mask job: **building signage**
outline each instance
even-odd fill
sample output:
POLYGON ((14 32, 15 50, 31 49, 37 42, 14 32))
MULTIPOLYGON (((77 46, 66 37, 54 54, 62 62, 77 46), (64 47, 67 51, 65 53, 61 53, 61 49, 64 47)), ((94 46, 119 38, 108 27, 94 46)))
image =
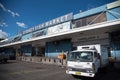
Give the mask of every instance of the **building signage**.
POLYGON ((31 28, 22 32, 22 34, 26 34, 34 31, 34 27, 32 28, 31 28))
POLYGON ((65 31, 70 30, 71 26, 70 28, 70 21, 65 23, 64 23, 50 27, 48 28, 48 32, 46 33, 51 34, 52 34, 65 31))
POLYGON ((111 9, 117 7, 119 7, 120 5, 120 0, 107 4, 107 9, 111 9))
POLYGON ((39 25, 29 29, 22 32, 22 34, 26 34, 34 31, 48 27, 54 25, 64 22, 71 20, 73 17, 73 13, 68 13, 70 14, 67 14, 63 16, 59 17, 49 21, 39 25))
POLYGON ((33 33, 32 36, 33 38, 38 37, 44 35, 46 35, 46 29, 42 29, 44 30, 40 30, 33 33))

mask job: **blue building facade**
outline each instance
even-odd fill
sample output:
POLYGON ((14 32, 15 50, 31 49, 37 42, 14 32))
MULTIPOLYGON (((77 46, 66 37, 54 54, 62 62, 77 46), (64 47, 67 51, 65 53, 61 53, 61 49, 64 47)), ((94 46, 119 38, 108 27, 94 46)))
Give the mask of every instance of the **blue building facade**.
MULTIPOLYGON (((120 51, 120 37, 119 39, 120 34, 119 31, 113 32, 108 33, 108 32, 100 34, 104 36, 95 35, 97 34, 92 34, 93 31, 91 31, 92 36, 91 34, 90 36, 88 32, 88 34, 83 36, 81 35, 84 33, 81 33, 77 36, 75 36, 71 34, 69 38, 63 37, 59 39, 59 35, 73 30, 88 26, 94 24, 98 24, 103 22, 107 22, 111 21, 118 20, 120 19, 120 1, 116 1, 116 2, 111 3, 95 8, 89 10, 84 12, 81 12, 77 14, 70 13, 60 17, 54 19, 38 25, 39 26, 36 26, 27 30, 23 31, 17 35, 0 42, 1 49, 3 45, 19 42, 20 46, 19 49, 21 54, 23 54, 27 56, 32 56, 37 54, 41 51, 42 51, 42 55, 43 54, 47 57, 53 57, 55 58, 64 51, 64 52, 74 50, 74 49, 77 45, 76 44, 82 45, 83 43, 81 42, 101 43, 103 43, 99 41, 105 41, 101 38, 105 37, 106 33, 111 37, 106 39, 111 39, 110 40, 110 42, 106 40, 105 44, 107 42, 111 43, 110 44, 110 48, 111 56, 118 55, 120 51), (116 38, 114 39, 115 34, 119 35, 118 36, 117 40, 116 38), (44 40, 42 40, 43 39, 47 36, 48 37, 44 40), (37 40, 37 38, 40 38, 40 40, 37 40), (26 43, 21 43, 21 42, 25 42, 26 43), (86 36, 88 35, 91 37, 86 36), (58 37, 57 38, 57 39, 54 38, 58 37), (58 36, 53 36, 56 35, 58 36), (54 37, 49 37, 52 36, 54 37), (100 38, 102 39, 97 39, 100 38), (31 41, 34 40, 36 41, 31 41), (26 42, 29 41, 31 42, 26 42), (79 36, 80 34, 81 36, 79 36), (42 50, 40 49, 44 49, 42 50)), ((14 48, 14 45, 13 46, 14 48)))
MULTIPOLYGON (((110 41, 110 47, 111 55, 109 55, 113 57, 118 61, 120 61, 120 31, 115 31, 117 32, 110 33, 111 40, 110 41)), ((120 1, 116 1, 116 2, 111 3, 107 5, 107 12, 106 13, 107 17, 107 21, 120 19, 120 1)))

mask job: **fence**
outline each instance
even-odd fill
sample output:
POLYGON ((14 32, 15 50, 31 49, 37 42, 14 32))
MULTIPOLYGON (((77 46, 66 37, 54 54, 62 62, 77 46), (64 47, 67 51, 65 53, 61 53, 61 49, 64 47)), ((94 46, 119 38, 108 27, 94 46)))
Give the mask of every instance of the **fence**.
POLYGON ((33 62, 39 63, 52 64, 58 65, 63 66, 61 65, 66 66, 66 59, 61 59, 55 58, 41 57, 26 57, 20 56, 15 59, 19 61, 33 62))

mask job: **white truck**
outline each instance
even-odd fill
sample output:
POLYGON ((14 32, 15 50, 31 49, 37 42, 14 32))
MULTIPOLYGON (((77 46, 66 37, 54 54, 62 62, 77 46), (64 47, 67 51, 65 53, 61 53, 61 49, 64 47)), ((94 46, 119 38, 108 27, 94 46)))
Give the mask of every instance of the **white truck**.
POLYGON ((89 45, 81 46, 77 46, 77 50, 73 51, 69 54, 67 62, 67 66, 66 73, 69 74, 80 76, 90 77, 94 77, 97 72, 98 72, 99 68, 105 67, 108 63, 108 53, 107 48, 106 48, 103 46, 99 44, 95 44, 97 45, 89 45))

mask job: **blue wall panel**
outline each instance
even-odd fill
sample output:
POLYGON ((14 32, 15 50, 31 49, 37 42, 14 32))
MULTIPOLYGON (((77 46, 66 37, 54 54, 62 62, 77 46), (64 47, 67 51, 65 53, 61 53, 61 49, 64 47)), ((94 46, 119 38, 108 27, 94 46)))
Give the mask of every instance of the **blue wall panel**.
POLYGON ((21 50, 22 54, 25 54, 27 56, 31 56, 32 52, 32 45, 30 44, 28 45, 23 45, 21 46, 21 50))
POLYGON ((111 49, 111 56, 113 57, 118 61, 120 61, 120 32, 118 31, 119 32, 115 32, 111 33, 111 47, 110 45, 111 49))
POLYGON ((120 19, 120 7, 116 8, 115 8, 107 11, 106 16, 107 14, 107 21, 116 19, 120 19))
POLYGON ((72 45, 71 47, 71 41, 69 40, 61 40, 63 41, 59 41, 53 42, 55 41, 51 42, 47 42, 46 45, 45 56, 48 57, 52 57, 57 58, 58 54, 61 54, 63 49, 64 53, 68 50, 68 51, 72 51, 71 50, 72 45))
POLYGON ((120 61, 120 43, 118 44, 114 44, 111 46, 112 48, 111 52, 111 56, 115 58, 116 60, 120 61))
POLYGON ((99 13, 105 10, 106 10, 106 5, 104 5, 93 9, 87 10, 89 11, 82 12, 78 14, 74 15, 74 19, 82 18, 85 17, 95 14, 99 13))

